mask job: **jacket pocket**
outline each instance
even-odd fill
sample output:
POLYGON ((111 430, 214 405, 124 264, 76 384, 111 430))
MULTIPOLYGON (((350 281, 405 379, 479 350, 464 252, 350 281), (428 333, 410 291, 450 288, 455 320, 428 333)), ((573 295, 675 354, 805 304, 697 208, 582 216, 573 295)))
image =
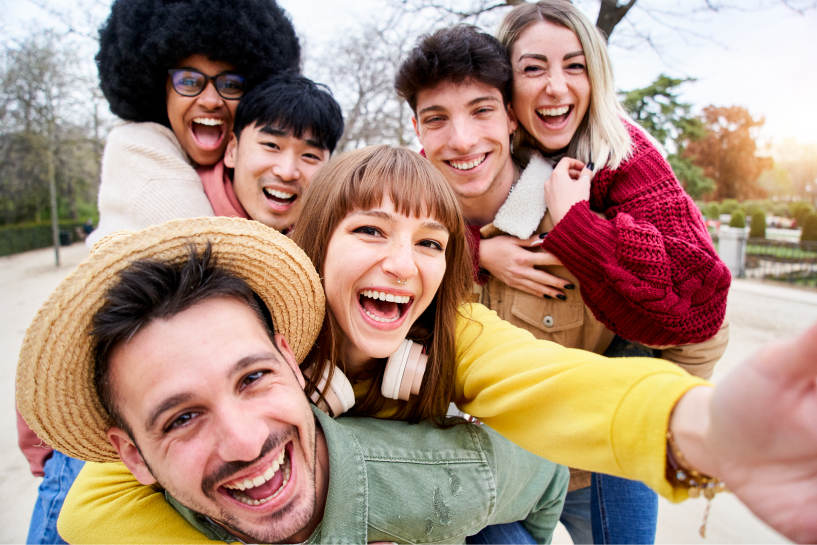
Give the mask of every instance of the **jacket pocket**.
MULTIPOLYGON (((584 321, 584 304, 580 297, 576 302, 568 301, 548 300, 519 291, 515 292, 510 314, 525 324, 545 333, 551 334, 581 327, 584 321)), ((524 327, 530 331, 530 327, 524 327)))

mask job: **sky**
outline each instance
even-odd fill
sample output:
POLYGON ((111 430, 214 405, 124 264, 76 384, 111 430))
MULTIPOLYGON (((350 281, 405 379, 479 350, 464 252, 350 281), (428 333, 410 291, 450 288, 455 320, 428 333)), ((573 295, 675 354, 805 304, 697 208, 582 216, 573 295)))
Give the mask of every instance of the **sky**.
MULTIPOLYGON (((693 0, 640 0, 627 16, 642 28, 651 28, 656 48, 639 41, 627 48, 617 46, 616 33, 624 35, 628 29, 622 24, 614 32, 610 49, 618 88, 628 90, 646 86, 662 73, 675 77, 691 77, 697 80, 681 86, 681 100, 692 104, 696 113, 708 105, 746 107, 753 116, 766 118, 760 135, 764 142, 779 145, 787 139, 795 139, 798 144, 817 145, 817 102, 814 98, 817 87, 817 9, 799 15, 772 0, 766 2, 774 8, 745 11, 729 10, 714 14, 701 14, 685 25, 700 37, 678 33, 657 25, 640 6, 668 9, 675 3, 685 9, 700 2, 693 0)), ((290 14, 297 31, 305 39, 307 55, 313 58, 332 48, 336 40, 356 31, 360 22, 375 19, 384 13, 384 0, 278 0, 290 14)), ((28 0, 0 0, 2 32, 10 33, 30 25, 48 26, 48 16, 28 0)), ((590 0, 577 2, 593 20, 596 16, 599 4, 590 0)), ((39 0, 66 10, 76 5, 76 0, 39 0)))

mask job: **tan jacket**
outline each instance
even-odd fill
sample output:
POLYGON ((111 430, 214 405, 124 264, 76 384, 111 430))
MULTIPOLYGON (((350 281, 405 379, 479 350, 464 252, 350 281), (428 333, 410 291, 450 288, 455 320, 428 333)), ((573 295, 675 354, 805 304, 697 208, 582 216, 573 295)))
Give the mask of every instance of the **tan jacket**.
MULTIPOLYGON (((581 298, 578 279, 563 266, 541 267, 549 273, 572 283, 576 288, 572 290, 564 290, 567 300, 545 299, 508 286, 492 276, 484 286, 475 289, 479 296, 479 302, 496 312, 503 319, 530 332, 537 338, 551 341, 569 348, 578 348, 600 354, 604 353, 616 335, 597 320, 581 298)), ((716 363, 722 356, 727 346, 729 325, 726 318, 718 333, 710 339, 702 343, 676 346, 657 346, 647 347, 661 350, 661 357, 678 365, 694 376, 710 379, 716 363)), ((570 491, 590 486, 590 473, 571 468, 570 491)), ((497 229, 492 223, 481 229, 482 238, 488 238, 507 234, 497 229)), ((538 226, 536 233, 549 232, 554 226, 548 211, 538 226)))

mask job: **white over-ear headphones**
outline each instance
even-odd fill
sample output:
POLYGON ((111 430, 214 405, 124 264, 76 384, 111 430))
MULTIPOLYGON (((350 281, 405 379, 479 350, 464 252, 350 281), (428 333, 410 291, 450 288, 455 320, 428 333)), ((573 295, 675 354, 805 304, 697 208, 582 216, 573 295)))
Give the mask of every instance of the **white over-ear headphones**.
MULTIPOLYGON (((382 396, 392 399, 408 401, 411 395, 418 395, 426 368, 428 357, 424 352, 425 347, 406 338, 394 354, 390 357, 387 362, 381 387, 382 396)), ((349 410, 355 403, 353 387, 343 372, 337 366, 334 371, 330 387, 326 388, 329 370, 327 366, 324 371, 323 375, 311 397, 312 401, 317 404, 320 409, 327 413, 329 407, 335 417, 349 410), (320 402, 318 392, 322 392, 327 404, 320 402)))
POLYGON ((326 388, 329 371, 329 367, 325 367, 321 380, 318 382, 316 391, 311 396, 312 401, 325 413, 330 414, 327 409, 331 408, 331 413, 336 417, 347 411, 355 404, 355 398, 353 388, 349 380, 339 368, 335 367, 330 387, 326 388), (319 392, 323 392, 325 403, 320 400, 319 392))
POLYGON ((389 358, 387 362, 381 387, 381 392, 384 397, 408 401, 411 395, 418 395, 426 368, 428 357, 424 352, 424 346, 406 338, 395 353, 389 358))

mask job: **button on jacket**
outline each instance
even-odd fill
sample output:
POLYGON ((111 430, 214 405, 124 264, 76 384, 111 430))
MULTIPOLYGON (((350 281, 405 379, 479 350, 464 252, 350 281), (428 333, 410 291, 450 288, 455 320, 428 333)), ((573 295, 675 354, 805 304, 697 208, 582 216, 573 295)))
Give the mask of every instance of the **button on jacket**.
MULTIPOLYGON (((568 480, 567 469, 547 461, 517 447, 485 426, 466 424, 440 429, 427 422, 417 424, 368 418, 344 417, 334 420, 313 407, 326 439, 330 459, 329 488, 323 521, 306 543, 363 543, 375 541, 392 541, 400 543, 464 543, 465 537, 476 533, 487 525, 521 520, 538 543, 549 542, 561 511, 568 480)), ((168 497, 170 501, 188 521, 210 539, 231 542, 239 541, 223 529, 168 497)))

